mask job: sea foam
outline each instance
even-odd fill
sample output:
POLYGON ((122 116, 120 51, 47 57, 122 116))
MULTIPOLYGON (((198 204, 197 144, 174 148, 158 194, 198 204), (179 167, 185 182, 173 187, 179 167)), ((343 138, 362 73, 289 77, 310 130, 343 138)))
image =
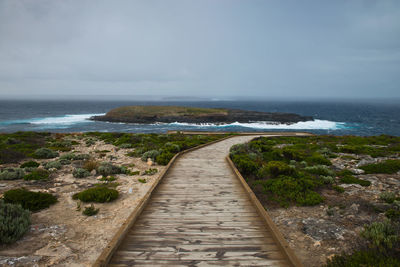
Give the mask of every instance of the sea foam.
POLYGON ((345 123, 341 122, 337 122, 326 120, 315 120, 311 121, 307 121, 288 124, 272 122, 265 121, 245 123, 233 122, 235 123, 224 124, 202 123, 198 124, 190 123, 180 123, 178 122, 170 123, 171 125, 182 126, 205 127, 240 127, 256 129, 276 129, 299 130, 334 130, 347 128, 345 123))

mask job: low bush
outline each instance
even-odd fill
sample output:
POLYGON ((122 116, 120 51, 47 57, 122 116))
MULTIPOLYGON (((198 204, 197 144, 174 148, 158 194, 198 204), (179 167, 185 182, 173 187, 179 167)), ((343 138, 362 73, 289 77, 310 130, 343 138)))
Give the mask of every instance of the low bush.
POLYGON ((24 180, 47 180, 49 177, 49 173, 48 171, 44 169, 39 168, 32 171, 32 172, 24 176, 24 180))
POLYGON ((108 188, 104 186, 98 186, 96 187, 90 188, 83 191, 79 193, 77 193, 73 195, 73 199, 78 199, 84 202, 100 202, 98 203, 110 202, 118 198, 119 194, 117 190, 108 188))
POLYGON ((332 187, 335 191, 339 193, 343 193, 345 191, 343 187, 337 185, 333 185, 332 187))
POLYGON ((175 153, 173 154, 180 152, 181 149, 179 145, 169 142, 167 142, 167 144, 166 142, 162 148, 163 151, 167 151, 171 153, 175 153))
POLYGON ((326 158, 320 154, 318 153, 316 153, 311 156, 305 159, 306 162, 311 165, 328 165, 328 166, 332 165, 331 161, 326 158))
POLYGON ((87 171, 91 172, 91 171, 96 169, 98 165, 98 162, 97 161, 89 160, 87 161, 85 161, 83 165, 83 169, 87 170, 87 171))
POLYGON ((73 172, 73 177, 78 178, 84 178, 90 176, 90 172, 88 170, 81 168, 76 168, 73 172))
POLYGON ((36 168, 40 166, 40 163, 33 161, 30 161, 26 162, 20 165, 20 168, 36 168))
POLYGON ((38 192, 34 192, 21 188, 19 189, 15 189, 9 190, 5 192, 3 198, 6 203, 19 204, 25 209, 32 211, 38 211, 48 207, 53 204, 57 202, 56 197, 48 193, 38 192))
POLYGON ((317 175, 326 176, 333 176, 336 174, 330 168, 325 165, 317 165, 313 166, 305 167, 304 170, 305 171, 308 173, 317 175))
POLYGON ((87 216, 91 216, 95 215, 99 212, 99 208, 96 209, 92 203, 90 207, 86 207, 82 213, 83 214, 87 216))
POLYGON ((0 244, 7 244, 12 243, 16 241, 22 237, 28 230, 31 222, 30 219, 30 212, 24 209, 19 205, 15 204, 7 203, 0 199, 0 244))
POLYGON ((371 184, 371 182, 369 181, 360 179, 353 176, 348 175, 340 178, 340 182, 346 184, 358 184, 362 186, 370 186, 371 184))
POLYGON ((272 177, 277 177, 281 175, 285 175, 289 176, 291 175, 295 175, 295 169, 284 162, 278 161, 270 161, 258 171, 257 176, 257 177, 261 178, 265 178, 269 176, 272 177))
POLYGON ((50 161, 52 162, 47 162, 44 167, 46 168, 44 169, 50 169, 54 168, 56 169, 60 169, 62 168, 62 164, 58 161, 50 161))
POLYGON ((12 180, 21 179, 24 177, 25 173, 23 169, 19 168, 8 168, 0 172, 0 180, 12 180))
POLYGON ((74 154, 74 156, 73 160, 88 160, 90 159, 90 155, 88 154, 74 154))
POLYGON ((96 173, 105 176, 107 176, 115 174, 123 174, 127 172, 127 171, 126 167, 113 165, 112 163, 108 162, 103 162, 99 164, 96 169, 96 173))
POLYGON ((168 152, 162 152, 161 154, 156 157, 156 162, 161 165, 167 165, 172 158, 173 158, 175 154, 168 152))
POLYGON ((365 250, 357 251, 352 254, 335 255, 332 259, 328 259, 325 267, 357 267, 361 266, 370 267, 396 267, 400 266, 400 261, 393 257, 383 254, 378 251, 369 249, 371 250, 365 250))
POLYGON ((141 174, 144 175, 153 175, 157 173, 158 171, 158 170, 154 168, 149 168, 151 169, 146 170, 141 174))
POLYGON ((143 161, 147 161, 148 158, 151 158, 153 162, 154 160, 155 162, 156 157, 161 153, 157 150, 151 150, 146 152, 141 156, 141 160, 143 161))
POLYGON ((35 158, 46 159, 54 158, 59 156, 59 153, 50 149, 46 148, 40 148, 36 150, 35 151, 33 155, 35 158))
POLYGON ((385 216, 389 219, 393 221, 398 221, 400 218, 400 210, 391 208, 392 209, 388 209, 385 213, 385 216))
POLYGON ((370 243, 371 247, 377 248, 380 251, 385 251, 389 249, 392 249, 395 244, 399 241, 399 225, 391 222, 390 220, 386 220, 382 222, 375 222, 369 225, 364 226, 364 230, 361 232, 361 236, 367 240, 370 243))
POLYGON ((250 159, 248 155, 246 154, 234 154, 231 159, 240 172, 244 175, 253 175, 257 173, 259 167, 257 163, 250 159))
POLYGON ((116 180, 117 178, 114 176, 106 176, 108 177, 103 177, 98 180, 100 181, 107 182, 111 182, 116 180))
POLYGON ((364 170, 366 174, 380 173, 391 174, 395 173, 399 171, 400 171, 400 160, 388 160, 378 163, 365 165, 360 167, 360 169, 364 170))
POLYGON ((139 178, 138 181, 141 183, 146 183, 147 181, 148 180, 144 179, 139 178))
POLYGON ((380 199, 389 204, 393 203, 396 199, 396 194, 393 192, 384 192, 379 195, 380 199))
POLYGON ((318 186, 318 182, 310 177, 304 176, 295 177, 285 176, 280 176, 279 178, 263 180, 256 183, 263 186, 264 193, 270 196, 271 199, 278 202, 282 206, 287 207, 291 202, 296 203, 303 206, 314 205, 321 203, 323 201, 323 197, 313 190, 318 186))

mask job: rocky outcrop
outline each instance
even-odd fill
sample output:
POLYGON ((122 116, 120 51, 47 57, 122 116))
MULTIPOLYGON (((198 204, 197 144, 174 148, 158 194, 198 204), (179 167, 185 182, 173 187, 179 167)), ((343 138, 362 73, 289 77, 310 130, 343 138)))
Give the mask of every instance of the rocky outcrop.
MULTIPOLYGON (((157 122, 168 123, 176 122, 193 123, 212 123, 221 124, 237 122, 241 123, 245 123, 259 121, 266 121, 276 123, 285 123, 290 124, 302 121, 309 121, 314 119, 308 116, 303 116, 291 113, 276 113, 252 111, 233 109, 202 109, 203 112, 198 112, 194 113, 188 112, 181 112, 182 107, 180 107, 180 112, 176 113, 172 112, 168 112, 168 108, 172 109, 176 109, 177 107, 165 107, 165 110, 161 110, 158 112, 151 112, 147 113, 142 111, 146 109, 144 105, 139 113, 134 112, 136 107, 132 107, 131 112, 126 112, 127 107, 114 109, 102 116, 95 116, 90 119, 92 120, 114 122, 137 123, 153 123, 157 122)), ((148 106, 150 110, 153 106, 148 106)))

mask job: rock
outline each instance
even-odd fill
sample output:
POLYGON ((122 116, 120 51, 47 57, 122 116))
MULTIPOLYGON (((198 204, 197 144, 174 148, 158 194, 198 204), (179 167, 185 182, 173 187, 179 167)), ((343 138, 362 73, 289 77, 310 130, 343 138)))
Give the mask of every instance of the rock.
POLYGON ((115 122, 144 123, 164 122, 165 123, 181 122, 192 123, 234 123, 232 122, 247 123, 253 121, 267 121, 277 123, 295 123, 301 121, 309 121, 314 119, 309 116, 303 116, 291 113, 277 113, 253 111, 233 109, 222 109, 196 108, 199 110, 195 113, 185 107, 157 106, 156 108, 153 106, 126 106, 113 109, 102 116, 94 116, 89 119, 93 120, 115 122))
POLYGON ((93 170, 89 173, 93 176, 96 174, 96 170, 93 170))
POLYGON ((352 213, 358 213, 359 204, 354 203, 354 204, 351 205, 350 208, 349 208, 352 213))
POLYGON ((349 170, 351 171, 355 174, 363 174, 366 172, 364 170, 356 168, 353 168, 349 170))
POLYGON ((101 176, 97 176, 96 179, 99 180, 103 178, 103 176, 99 175, 101 176))
POLYGON ((364 165, 369 164, 376 163, 377 161, 377 159, 370 157, 372 158, 365 158, 360 160, 356 165, 357 168, 364 165))
POLYGON ((318 241, 333 239, 342 239, 343 237, 344 230, 338 226, 333 223, 325 221, 326 220, 313 218, 310 218, 302 220, 303 225, 303 229, 302 229, 304 233, 310 236, 314 239, 318 241))

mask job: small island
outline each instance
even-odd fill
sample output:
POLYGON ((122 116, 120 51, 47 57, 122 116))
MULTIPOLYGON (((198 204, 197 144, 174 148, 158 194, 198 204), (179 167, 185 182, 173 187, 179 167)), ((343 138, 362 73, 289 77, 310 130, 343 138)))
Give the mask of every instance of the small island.
POLYGON ((125 106, 113 109, 102 116, 94 116, 90 118, 91 120, 112 122, 135 123, 153 123, 157 122, 168 123, 178 122, 189 123, 213 123, 220 124, 237 122, 242 123, 246 123, 260 121, 266 121, 276 123, 283 123, 290 124, 302 121, 309 121, 314 119, 309 116, 303 116, 291 113, 277 113, 241 110, 237 109, 215 108, 181 107, 183 106, 125 106))

